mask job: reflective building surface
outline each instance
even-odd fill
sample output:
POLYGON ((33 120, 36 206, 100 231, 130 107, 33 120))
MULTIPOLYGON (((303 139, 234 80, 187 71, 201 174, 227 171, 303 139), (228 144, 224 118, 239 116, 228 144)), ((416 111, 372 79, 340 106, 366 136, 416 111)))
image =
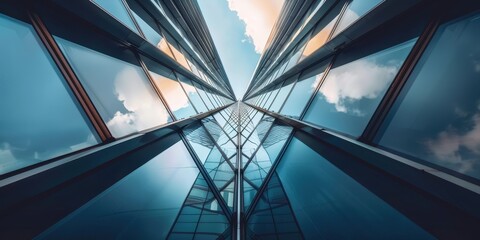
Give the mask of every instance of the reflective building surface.
POLYGON ((72 1, 50 0, 5 0, 0 3, 0 114, 0 239, 480 239, 480 1, 419 0, 286 0, 255 70, 244 96, 235 96, 196 0, 84 0, 72 1))

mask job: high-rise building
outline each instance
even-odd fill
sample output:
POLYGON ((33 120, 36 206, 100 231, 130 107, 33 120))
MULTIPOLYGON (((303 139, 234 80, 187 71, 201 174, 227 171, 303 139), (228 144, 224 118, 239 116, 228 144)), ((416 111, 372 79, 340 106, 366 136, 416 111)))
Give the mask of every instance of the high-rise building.
POLYGON ((0 3, 0 182, 0 239, 430 239, 479 239, 480 230, 480 2, 439 0, 286 0, 244 96, 237 100, 196 0, 5 0, 0 3))

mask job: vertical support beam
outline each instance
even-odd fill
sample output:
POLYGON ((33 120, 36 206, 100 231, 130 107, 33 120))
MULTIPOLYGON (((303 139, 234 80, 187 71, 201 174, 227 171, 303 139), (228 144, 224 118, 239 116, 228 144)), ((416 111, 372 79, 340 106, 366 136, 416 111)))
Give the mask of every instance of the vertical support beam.
POLYGON ((234 218, 237 219, 233 222, 235 222, 233 239, 240 240, 244 239, 243 212, 243 180, 242 182, 243 176, 242 166, 241 159, 242 161, 241 153, 242 155, 241 148, 241 133, 240 135, 241 127, 240 104, 240 102, 237 102, 237 132, 238 130, 237 139, 237 152, 236 176, 235 193, 236 191, 235 212, 234 210, 235 215, 234 218))

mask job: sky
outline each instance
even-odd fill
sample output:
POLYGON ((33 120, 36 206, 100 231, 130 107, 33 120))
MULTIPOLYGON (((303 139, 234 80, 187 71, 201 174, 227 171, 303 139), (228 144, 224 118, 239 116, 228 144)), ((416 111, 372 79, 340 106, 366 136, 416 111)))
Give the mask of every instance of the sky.
POLYGON ((206 21, 218 52, 237 99, 242 98, 266 43, 272 28, 280 12, 284 0, 198 0, 203 15, 206 21))

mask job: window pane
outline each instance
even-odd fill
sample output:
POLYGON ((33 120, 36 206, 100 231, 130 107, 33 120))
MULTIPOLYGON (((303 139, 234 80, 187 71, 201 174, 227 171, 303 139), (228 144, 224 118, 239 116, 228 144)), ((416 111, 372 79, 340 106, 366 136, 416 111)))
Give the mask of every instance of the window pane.
POLYGON ((303 111, 307 103, 311 97, 320 81, 323 76, 323 72, 326 67, 326 64, 319 69, 321 73, 311 77, 301 80, 297 81, 297 82, 292 90, 281 111, 282 114, 288 116, 298 119, 303 111))
POLYGON ((480 97, 479 93, 480 85, 480 50, 479 46, 480 38, 480 14, 447 23, 441 26, 432 40, 407 82, 399 98, 392 108, 376 140, 380 144, 396 151, 420 158, 433 163, 476 178, 480 178, 480 105, 480 97))
POLYGON ((133 21, 130 17, 124 4, 122 0, 91 0, 94 2, 98 5, 116 18, 121 22, 131 29, 133 31, 139 34, 139 33, 133 21))
POLYGON ((289 94, 295 82, 296 81, 290 81, 286 86, 284 82, 284 84, 277 95, 272 105, 269 109, 270 111, 277 112, 279 111, 289 94))
POLYGON ((333 37, 344 30, 346 28, 369 11, 375 7, 384 0, 353 0, 349 5, 342 17, 333 35, 333 37))
POLYGON ((168 106, 178 120, 179 119, 186 118, 196 114, 196 113, 181 86, 173 72, 165 67, 143 56, 142 59, 146 65, 153 80, 155 84, 160 91, 166 102, 168 106))
POLYGON ((72 94, 48 53, 37 36, 31 25, 0 14, 0 50, 1 54, 0 61, 0 108, 2 112, 0 119, 0 175, 27 166, 71 152, 97 144, 99 140, 96 134, 82 110, 74 99, 72 94))
POLYGON ((200 96, 203 100, 205 104, 209 110, 213 110, 214 108, 212 104, 206 94, 201 85, 193 81, 192 82, 196 88, 200 96))
MULTIPOLYGON (((279 163, 277 171, 300 227, 306 239, 433 239, 429 234, 361 184, 331 163, 328 158, 321 155, 297 139, 293 138, 279 163)), ((335 152, 328 155, 342 158, 347 158, 341 153, 335 152)), ((336 151, 331 148, 324 146, 325 151, 336 151)))
POLYGON ((103 119, 106 123, 114 137, 120 137, 160 125, 171 121, 170 117, 144 72, 140 67, 92 50, 68 41, 61 38, 55 37, 60 46, 103 119))
POLYGON ((40 235, 39 239, 119 239, 123 238, 148 239, 166 239, 168 233, 174 223, 183 203, 196 179, 199 172, 184 143, 180 141, 146 163, 100 194, 40 235))
POLYGON ((187 93, 192 103, 195 107, 199 113, 205 112, 209 111, 208 110, 199 95, 199 94, 193 84, 190 80, 181 75, 178 75, 179 77, 180 82, 184 89, 187 93))
POLYGON ((301 57, 300 58, 299 62, 309 56, 318 49, 324 45, 329 38, 329 37, 334 26, 338 18, 341 8, 337 7, 332 12, 327 15, 326 19, 321 22, 319 26, 317 26, 317 28, 321 27, 322 28, 318 33, 314 33, 315 35, 311 37, 306 46, 301 57), (324 26, 322 26, 326 21, 328 21, 328 23, 324 26))
POLYGON ((318 125, 345 133, 354 136, 360 136, 382 98, 414 44, 416 39, 414 39, 351 62, 339 66, 338 62, 342 63, 342 58, 348 58, 348 53, 339 56, 337 62, 327 76, 312 104, 307 111, 304 120, 318 125))
POLYGON ((134 12, 132 10, 132 13, 141 29, 145 36, 146 40, 147 40, 152 44, 155 46, 158 46, 162 40, 163 39, 157 31, 148 24, 134 12))

